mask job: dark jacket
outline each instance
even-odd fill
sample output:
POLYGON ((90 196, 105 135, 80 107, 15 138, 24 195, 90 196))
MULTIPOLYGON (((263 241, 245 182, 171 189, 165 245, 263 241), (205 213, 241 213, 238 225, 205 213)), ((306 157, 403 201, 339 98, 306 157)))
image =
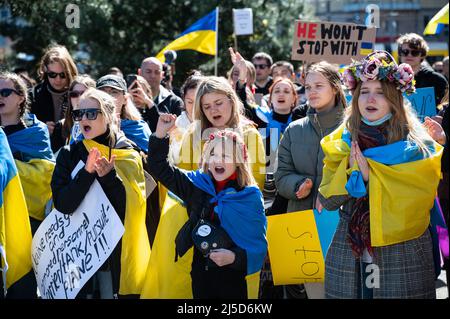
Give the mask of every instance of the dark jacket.
POLYGON ((184 107, 184 104, 181 98, 180 98, 166 89, 162 86, 160 86, 160 94, 156 97, 154 101, 155 105, 150 109, 146 108, 142 110, 142 114, 143 118, 148 124, 152 132, 155 132, 157 124, 159 117, 159 113, 167 113, 174 114, 179 116, 184 107))
MULTIPOLYGON (((216 213, 212 214, 214 205, 210 203, 212 196, 198 188, 191 182, 183 171, 172 165, 167 161, 167 157, 169 150, 169 138, 159 139, 152 133, 149 143, 149 151, 147 168, 151 175, 182 200, 183 200, 189 215, 189 222, 184 225, 178 234, 176 240, 177 251, 182 256, 193 244, 191 234, 193 229, 197 224, 201 217, 207 218, 216 226, 220 226, 220 221, 216 213)), ((198 249, 194 249, 194 254, 191 271, 193 286, 194 298, 222 296, 219 290, 223 288, 229 292, 232 297, 235 290, 233 286, 246 287, 245 281, 247 262, 245 250, 239 247, 233 243, 235 246, 229 249, 235 253, 235 260, 232 264, 221 267, 217 267, 208 257, 204 257, 198 249), (206 290, 211 295, 207 296, 206 290)))
MULTIPOLYGON (((52 97, 48 87, 50 84, 46 80, 41 83, 37 85, 29 91, 29 95, 31 103, 31 113, 35 114, 38 119, 44 123, 51 121, 54 122, 55 120, 55 110, 52 97)), ((53 152, 57 152, 61 147, 65 145, 65 140, 63 136, 62 123, 61 121, 58 121, 52 134, 51 135, 51 144, 53 152)), ((68 91, 63 96, 63 102, 61 108, 61 113, 56 117, 63 119, 68 105, 68 91)))
POLYGON ((443 97, 444 97, 445 93, 448 83, 445 77, 441 74, 435 71, 430 67, 424 64, 422 64, 418 72, 414 77, 416 81, 415 88, 434 87, 436 101, 436 105, 440 104, 443 97))
MULTIPOLYGON (((56 160, 56 164, 51 183, 54 205, 57 210, 65 214, 71 214, 78 208, 96 178, 123 223, 125 218, 126 204, 126 194, 124 185, 114 169, 109 173, 103 177, 99 177, 96 173, 90 174, 82 167, 72 180, 71 173, 81 160, 86 164, 88 153, 82 141, 63 147, 60 151, 56 160)), ((121 242, 120 240, 113 252, 106 262, 102 269, 109 263, 111 270, 113 281, 113 293, 118 295, 120 279, 121 242)), ((133 148, 131 143, 126 139, 124 135, 118 135, 116 144, 114 148, 126 149, 133 148)), ((106 133, 93 140, 104 145, 107 145, 106 133)))

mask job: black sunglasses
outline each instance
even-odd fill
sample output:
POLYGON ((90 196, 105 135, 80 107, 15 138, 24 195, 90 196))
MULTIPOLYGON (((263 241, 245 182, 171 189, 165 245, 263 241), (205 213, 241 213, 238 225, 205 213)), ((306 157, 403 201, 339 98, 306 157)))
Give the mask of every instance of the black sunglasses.
POLYGON ((72 117, 74 121, 81 121, 84 115, 86 115, 86 118, 89 120, 96 120, 99 113, 102 113, 100 109, 90 108, 86 108, 88 109, 82 109, 72 110, 72 117))
POLYGON ((254 64, 255 69, 264 69, 269 67, 269 65, 265 64, 254 64))
POLYGON ((84 92, 85 91, 70 91, 69 93, 69 97, 73 98, 77 98, 81 96, 84 92))
POLYGON ((411 53, 412 56, 415 57, 419 57, 417 56, 421 55, 421 51, 419 50, 400 49, 400 56, 405 56, 405 57, 409 55, 411 53))
POLYGON ((17 91, 14 89, 9 88, 5 88, 0 90, 0 96, 5 97, 6 97, 10 96, 13 92, 20 96, 22 95, 17 91))
POLYGON ((58 73, 56 72, 47 72, 48 77, 54 79, 52 78, 56 78, 58 75, 61 79, 65 79, 66 77, 65 73, 63 72, 58 73))

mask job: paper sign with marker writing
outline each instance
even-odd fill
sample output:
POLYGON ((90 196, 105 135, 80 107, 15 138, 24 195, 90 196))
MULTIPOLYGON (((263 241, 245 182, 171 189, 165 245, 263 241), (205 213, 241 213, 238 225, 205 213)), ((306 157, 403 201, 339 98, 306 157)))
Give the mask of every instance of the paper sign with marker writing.
POLYGON ((298 284, 310 282, 324 282, 325 266, 324 260, 337 226, 339 219, 339 215, 337 211, 327 211, 324 209, 321 214, 314 210, 309 210, 284 214, 269 216, 267 233, 268 247, 274 285, 298 284))
POLYGON ((424 88, 417 88, 415 93, 408 96, 409 95, 403 94, 411 103, 413 108, 416 112, 419 118, 423 121, 426 116, 432 117, 432 116, 436 115, 436 101, 435 96, 434 87, 428 87, 424 88))
POLYGON ((36 277, 39 291, 43 299, 74 299, 84 285, 108 258, 124 233, 124 227, 118 215, 109 201, 97 180, 95 180, 82 202, 73 214, 64 214, 54 209, 43 221, 33 237, 32 246, 32 257, 33 267, 36 277))
POLYGON ((350 64, 354 60, 360 60, 373 51, 376 35, 376 28, 363 25, 358 25, 351 23, 321 22, 317 22, 299 21, 298 19, 295 23, 292 52, 292 60, 299 60, 309 62, 315 62, 326 61, 331 63, 344 64, 350 64))

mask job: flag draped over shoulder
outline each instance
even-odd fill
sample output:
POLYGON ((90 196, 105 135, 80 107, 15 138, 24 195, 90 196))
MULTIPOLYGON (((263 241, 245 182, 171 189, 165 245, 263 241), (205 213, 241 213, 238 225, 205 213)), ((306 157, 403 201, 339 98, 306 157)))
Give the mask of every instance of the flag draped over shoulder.
POLYGON ((0 249, 3 280, 6 289, 30 271, 32 267, 31 258, 31 241, 32 239, 31 230, 27 208, 17 169, 13 159, 12 154, 5 135, 0 127, 0 249))
POLYGON ((424 35, 429 35, 440 34, 442 31, 445 24, 449 25, 449 4, 447 3, 429 22, 426 27, 424 31, 424 35))
MULTIPOLYGON (((115 164, 115 170, 122 181, 126 192, 126 209, 124 225, 125 229, 122 242, 120 285, 119 294, 123 295, 140 294, 143 286, 151 251, 145 222, 146 220, 146 196, 144 172, 141 156, 134 150, 130 149, 112 149, 111 154, 116 155, 115 164)), ((108 158, 109 148, 92 140, 82 140, 88 152, 94 146, 101 152, 102 156, 108 158)))
MULTIPOLYGON (((370 233, 372 246, 385 246, 410 240, 420 237, 430 224, 430 211, 433 207, 440 176, 440 167, 443 148, 438 143, 428 146, 432 156, 427 157, 422 154, 414 143, 406 141, 400 141, 388 145, 365 149, 363 153, 367 160, 370 168, 369 176, 370 233)), ((348 170, 351 140, 350 134, 343 124, 329 135, 322 139, 321 145, 325 155, 322 181, 318 191, 325 197, 350 194, 354 197, 365 196, 365 187, 356 164, 348 170)))
POLYGON ((7 136, 8 142, 11 149, 12 153, 20 152, 23 160, 15 160, 24 193, 26 200, 29 215, 35 219, 42 221, 45 216, 45 208, 47 203, 52 197, 50 184, 55 165, 55 159, 51 148, 49 132, 46 125, 40 121, 32 113, 25 119, 31 125, 24 129, 7 136))
POLYGON ((178 37, 159 52, 156 57, 163 62, 165 61, 164 52, 168 50, 194 50, 206 54, 215 55, 217 51, 216 45, 217 25, 217 8, 207 15, 197 21, 187 29, 181 33, 178 37))

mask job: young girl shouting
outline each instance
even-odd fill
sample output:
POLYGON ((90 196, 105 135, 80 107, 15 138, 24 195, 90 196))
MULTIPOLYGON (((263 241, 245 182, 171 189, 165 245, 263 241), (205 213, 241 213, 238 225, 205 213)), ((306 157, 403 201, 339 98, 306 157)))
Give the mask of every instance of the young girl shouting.
POLYGON ((203 149, 200 169, 196 171, 183 171, 168 163, 169 139, 166 133, 175 125, 176 115, 161 114, 156 131, 150 138, 148 168, 151 174, 185 203, 189 216, 188 220, 178 233, 176 240, 176 256, 183 256, 190 247, 195 246, 191 272, 192 282, 192 294, 194 298, 247 298, 255 295, 254 288, 259 289, 253 283, 259 279, 259 273, 267 249, 266 232, 266 218, 264 214, 263 198, 249 167, 247 159, 247 148, 238 134, 225 130, 221 130, 211 134, 203 149), (209 237, 214 237, 219 240, 208 242, 209 237), (198 241, 202 242, 199 246, 198 241))

